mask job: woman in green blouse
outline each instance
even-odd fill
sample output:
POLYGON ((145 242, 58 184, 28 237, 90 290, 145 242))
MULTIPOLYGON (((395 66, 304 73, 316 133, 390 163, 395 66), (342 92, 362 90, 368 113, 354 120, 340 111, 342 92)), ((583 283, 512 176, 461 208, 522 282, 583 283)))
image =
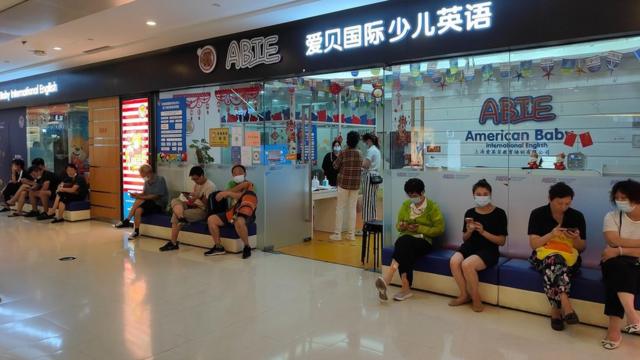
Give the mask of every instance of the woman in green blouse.
POLYGON ((404 189, 409 199, 404 202, 399 211, 396 227, 400 235, 395 244, 393 258, 391 265, 385 274, 377 279, 375 284, 381 300, 387 301, 387 287, 390 283, 396 270, 400 273, 403 288, 393 298, 397 301, 402 301, 412 297, 411 288, 413 277, 413 269, 416 261, 421 257, 427 254, 432 248, 433 238, 443 235, 445 226, 443 217, 437 204, 425 197, 425 185, 420 179, 412 178, 405 183, 404 189))

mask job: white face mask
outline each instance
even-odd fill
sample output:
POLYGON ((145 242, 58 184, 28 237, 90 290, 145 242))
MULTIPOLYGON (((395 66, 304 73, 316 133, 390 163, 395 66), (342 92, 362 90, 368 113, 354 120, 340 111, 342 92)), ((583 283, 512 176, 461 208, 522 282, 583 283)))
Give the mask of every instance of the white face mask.
POLYGON ((477 206, 482 207, 486 206, 491 203, 491 197, 489 196, 474 196, 474 201, 477 206))
POLYGON ((617 201, 616 199, 616 205, 619 211, 626 213, 630 213, 635 210, 635 206, 631 206, 630 202, 628 201, 617 201))
POLYGON ((241 183, 245 181, 245 176, 243 175, 238 175, 233 177, 233 181, 236 183, 241 183))
POLYGON ((422 201, 422 197, 410 197, 409 200, 415 205, 416 205, 422 201))
POLYGON ((335 152, 339 152, 341 151, 341 147, 339 146, 337 146, 333 148, 334 153, 335 152))

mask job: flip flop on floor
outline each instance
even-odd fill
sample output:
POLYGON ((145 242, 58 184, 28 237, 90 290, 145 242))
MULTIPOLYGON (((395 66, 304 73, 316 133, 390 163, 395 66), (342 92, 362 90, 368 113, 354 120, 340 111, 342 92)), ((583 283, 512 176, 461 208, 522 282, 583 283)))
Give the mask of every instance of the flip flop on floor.
POLYGON ((630 324, 632 325, 628 325, 623 328, 623 332, 634 335, 640 335, 640 324, 630 324))
POLYGON ((606 339, 602 339, 601 342, 602 347, 608 350, 613 350, 619 347, 622 341, 622 338, 616 342, 617 341, 614 341, 606 339))

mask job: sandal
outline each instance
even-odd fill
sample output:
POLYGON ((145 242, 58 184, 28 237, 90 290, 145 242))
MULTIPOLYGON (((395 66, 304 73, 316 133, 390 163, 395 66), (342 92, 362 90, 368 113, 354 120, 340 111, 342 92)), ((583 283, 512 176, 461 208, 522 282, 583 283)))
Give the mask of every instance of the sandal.
POLYGON ((609 340, 605 338, 606 339, 602 339, 601 342, 602 347, 608 350, 613 350, 619 347, 622 341, 622 338, 616 342, 616 341, 609 340))
POLYGON ((630 324, 632 325, 628 325, 623 328, 623 332, 634 335, 640 335, 640 324, 630 324))

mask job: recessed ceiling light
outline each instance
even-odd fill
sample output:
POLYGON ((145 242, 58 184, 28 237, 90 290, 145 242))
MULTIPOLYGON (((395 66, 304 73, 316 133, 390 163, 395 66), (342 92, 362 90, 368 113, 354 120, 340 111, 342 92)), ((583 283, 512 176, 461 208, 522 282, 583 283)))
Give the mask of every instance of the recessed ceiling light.
POLYGON ((57 47, 53 47, 53 50, 57 51, 61 51, 63 49, 61 47, 55 46, 57 47))
POLYGON ((146 25, 148 26, 152 26, 151 27, 158 25, 157 24, 156 22, 152 20, 148 20, 147 22, 146 20, 146 25))

